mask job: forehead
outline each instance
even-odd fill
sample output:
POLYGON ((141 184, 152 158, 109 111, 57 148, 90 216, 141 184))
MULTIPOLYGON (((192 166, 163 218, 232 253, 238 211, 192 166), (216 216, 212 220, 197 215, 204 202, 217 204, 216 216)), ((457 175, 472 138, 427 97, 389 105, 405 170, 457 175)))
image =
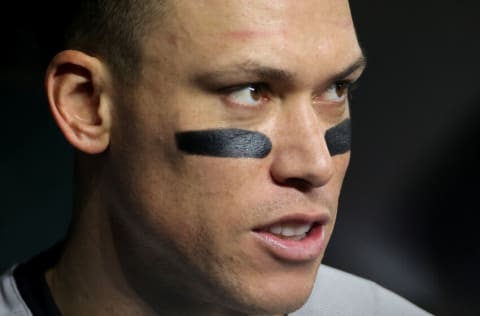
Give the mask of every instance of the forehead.
POLYGON ((340 68, 358 58, 361 53, 357 40, 347 0, 303 0, 299 1, 287 0, 179 0, 175 1, 167 1, 164 20, 154 33, 147 48, 153 53, 165 49, 165 43, 170 51, 165 53, 173 54, 188 65, 189 61, 198 65, 199 61, 205 65, 214 62, 219 65, 247 59, 269 61, 272 65, 287 68, 301 65, 312 67, 307 61, 320 63, 329 60, 336 60, 340 68))
POLYGON ((201 29, 213 25, 222 29, 232 29, 253 26, 260 27, 266 29, 275 29, 287 27, 299 27, 303 28, 309 25, 316 29, 319 26, 324 26, 329 24, 333 26, 346 27, 352 26, 348 1, 344 0, 304 0, 300 1, 284 0, 200 0, 193 1, 186 0, 168 2, 169 11, 189 24, 194 24, 201 29), (208 20, 210 25, 204 24, 208 20))

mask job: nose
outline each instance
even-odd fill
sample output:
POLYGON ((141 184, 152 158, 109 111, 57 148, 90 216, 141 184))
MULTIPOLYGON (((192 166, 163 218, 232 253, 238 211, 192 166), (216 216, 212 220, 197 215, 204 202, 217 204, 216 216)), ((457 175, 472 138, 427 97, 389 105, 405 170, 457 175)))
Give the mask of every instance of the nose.
POLYGON ((328 149, 325 139, 325 128, 317 114, 311 105, 305 106, 300 106, 293 105, 291 111, 284 111, 281 121, 277 126, 278 137, 273 146, 273 158, 271 166, 271 175, 275 182, 281 185, 290 186, 294 187, 302 191, 307 191, 313 188, 322 186, 328 183, 334 174, 335 168, 334 162, 328 149))

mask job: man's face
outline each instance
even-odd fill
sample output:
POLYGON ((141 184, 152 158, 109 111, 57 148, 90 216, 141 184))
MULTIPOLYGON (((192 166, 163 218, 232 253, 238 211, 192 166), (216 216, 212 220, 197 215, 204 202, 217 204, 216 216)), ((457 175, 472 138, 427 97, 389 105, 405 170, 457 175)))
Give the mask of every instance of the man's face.
POLYGON ((335 221, 339 193, 350 155, 346 150, 331 155, 324 134, 350 117, 345 86, 359 77, 363 67, 354 67, 362 57, 346 0, 265 1, 261 0, 167 1, 166 14, 145 40, 143 72, 132 102, 115 108, 110 150, 111 194, 110 209, 122 226, 120 257, 125 257, 126 269, 137 274, 135 282, 141 287, 155 289, 155 282, 205 303, 245 312, 284 312, 298 308, 307 299, 335 221), (235 142, 234 130, 246 135, 247 143, 228 147, 228 141, 235 142), (261 137, 257 148, 248 141, 253 134, 261 137), (188 132, 198 135, 197 139, 183 138, 188 132), (263 154, 252 155, 258 148, 263 154))

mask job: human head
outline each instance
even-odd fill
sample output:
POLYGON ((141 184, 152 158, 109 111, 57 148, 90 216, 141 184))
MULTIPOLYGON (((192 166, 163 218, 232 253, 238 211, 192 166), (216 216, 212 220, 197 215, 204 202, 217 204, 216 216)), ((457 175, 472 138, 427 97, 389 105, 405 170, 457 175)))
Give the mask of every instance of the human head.
POLYGON ((345 86, 359 77, 363 67, 363 61, 346 0, 265 1, 240 0, 236 1, 201 0, 196 1, 166 1, 162 19, 152 22, 141 46, 141 71, 132 98, 126 101, 119 99, 111 72, 102 60, 77 51, 61 52, 54 60, 47 73, 47 88, 52 111, 65 136, 79 151, 96 155, 83 157, 83 178, 89 178, 90 194, 82 197, 79 223, 97 222, 102 229, 96 232, 110 242, 129 286, 154 309, 159 302, 158 293, 175 293, 176 298, 213 311, 233 310, 239 313, 266 314, 291 312, 303 304, 310 293, 324 250, 333 228, 341 185, 349 162, 349 151, 331 155, 324 134, 350 117, 345 86), (270 141, 271 147, 260 157, 227 156, 192 154, 179 146, 178 136, 186 132, 229 131, 233 129, 258 133, 270 141), (267 230, 276 230, 279 223, 288 228, 306 225, 316 231, 315 246, 292 242, 292 247, 268 235, 267 230))

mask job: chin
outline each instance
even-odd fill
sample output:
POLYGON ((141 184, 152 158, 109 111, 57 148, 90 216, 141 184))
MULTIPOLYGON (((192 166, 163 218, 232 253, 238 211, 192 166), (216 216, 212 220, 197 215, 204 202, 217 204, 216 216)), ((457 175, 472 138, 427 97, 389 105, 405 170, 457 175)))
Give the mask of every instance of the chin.
POLYGON ((305 281, 290 282, 286 283, 282 282, 277 282, 277 285, 271 285, 276 287, 275 288, 271 288, 265 291, 264 295, 263 304, 270 313, 279 313, 283 314, 292 312, 298 309, 304 305, 310 296, 313 286, 313 281, 307 280, 305 281))
MULTIPOLYGON (((234 309, 243 313, 251 315, 284 315, 295 311, 302 307, 308 299, 312 291, 316 273, 301 273, 298 271, 286 272, 269 275, 268 277, 264 276, 250 281, 246 284, 240 285, 235 294, 233 294, 237 299, 235 303, 230 306, 234 309)), ((223 305, 224 303, 229 300, 223 300, 223 305)))
POLYGON ((307 300, 310 295, 310 291, 304 295, 300 295, 297 293, 289 293, 288 295, 284 296, 271 295, 270 293, 264 293, 265 296, 256 299, 247 306, 240 307, 241 312, 250 315, 283 315, 291 313, 301 308, 305 304, 307 300))

